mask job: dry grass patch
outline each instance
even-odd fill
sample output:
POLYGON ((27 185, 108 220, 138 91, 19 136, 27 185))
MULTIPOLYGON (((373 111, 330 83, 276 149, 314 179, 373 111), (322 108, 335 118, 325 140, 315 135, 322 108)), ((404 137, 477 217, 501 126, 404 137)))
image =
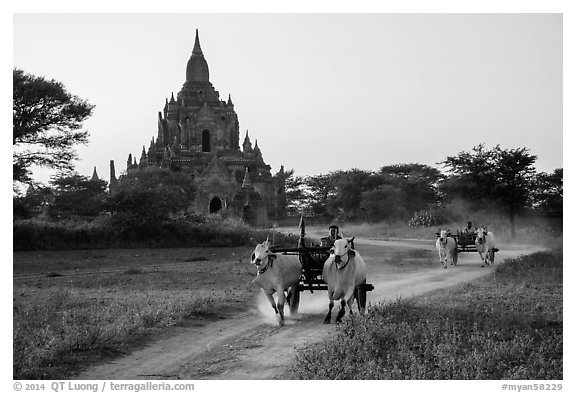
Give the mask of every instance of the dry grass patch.
POLYGON ((211 320, 227 317, 250 307, 246 299, 252 299, 257 290, 250 284, 254 273, 245 255, 246 249, 220 249, 211 256, 211 260, 199 260, 193 263, 183 262, 185 256, 194 255, 195 250, 175 249, 171 250, 120 250, 116 259, 113 251, 105 251, 105 258, 89 258, 83 263, 78 262, 78 252, 39 253, 34 257, 26 259, 24 266, 16 266, 22 255, 15 259, 15 271, 22 271, 24 276, 14 279, 13 300, 14 333, 13 358, 13 375, 15 379, 61 379, 71 377, 85 366, 128 352, 141 345, 171 326, 191 322, 203 324, 211 320), (63 270, 61 275, 45 274, 57 267, 79 266, 78 270, 63 270), (94 271, 93 260, 106 273, 94 271), (237 255, 243 256, 244 262, 238 260, 237 255), (31 277, 28 273, 43 273, 31 277))
POLYGON ((478 282, 466 284, 452 290, 438 291, 425 297, 382 304, 372 309, 366 318, 352 318, 347 320, 332 337, 299 353, 290 373, 290 377, 300 379, 520 379, 563 379, 562 265, 562 252, 542 252, 510 260, 498 267, 495 274, 478 282))

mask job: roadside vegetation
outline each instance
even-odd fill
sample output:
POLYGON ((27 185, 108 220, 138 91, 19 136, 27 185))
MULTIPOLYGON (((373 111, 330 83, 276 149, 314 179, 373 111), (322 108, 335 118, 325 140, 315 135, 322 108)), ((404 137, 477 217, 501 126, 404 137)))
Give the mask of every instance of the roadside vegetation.
POLYGON ((114 217, 103 217, 93 220, 83 220, 74 218, 56 221, 37 218, 15 221, 13 225, 13 251, 42 250, 102 249, 109 248, 132 248, 147 247, 154 248, 177 247, 229 247, 249 245, 251 238, 262 241, 268 236, 279 245, 296 244, 296 237, 282 234, 272 230, 258 229, 251 227, 240 220, 214 215, 210 217, 184 216, 164 222, 136 224, 131 223, 124 224, 114 217))
POLYGON ((173 326, 185 324, 200 325, 212 320, 231 316, 248 308, 258 291, 250 284, 255 275, 249 260, 251 247, 234 248, 107 250, 92 250, 49 252, 26 252, 17 254, 14 267, 13 304, 13 378, 18 379, 55 379, 70 378, 84 366, 115 357, 134 349, 173 326))
POLYGON ((462 285, 455 289, 438 291, 423 297, 380 304, 370 310, 366 318, 347 318, 335 333, 323 341, 299 352, 288 376, 297 379, 537 379, 563 379, 562 256, 562 251, 536 253, 507 261, 497 267, 495 273, 482 280, 462 285))

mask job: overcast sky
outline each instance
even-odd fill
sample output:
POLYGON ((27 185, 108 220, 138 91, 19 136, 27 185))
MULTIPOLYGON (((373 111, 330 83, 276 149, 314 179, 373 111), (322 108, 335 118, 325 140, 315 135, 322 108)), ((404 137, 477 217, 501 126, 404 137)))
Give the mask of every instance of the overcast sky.
POLYGON ((90 145, 78 149, 81 160, 76 164, 79 173, 90 176, 95 165, 101 178, 109 180, 109 160, 115 160, 117 175, 125 170, 128 153, 138 156, 157 133, 157 115, 172 92, 176 95, 184 83, 186 64, 193 47, 195 29, 199 29, 200 43, 210 70, 210 80, 223 100, 231 94, 240 123, 241 142, 247 129, 253 142, 257 139, 265 160, 276 173, 281 164, 301 175, 325 173, 335 170, 357 168, 375 171, 383 165, 416 162, 434 166, 445 158, 484 142, 490 148, 498 144, 505 148, 525 147, 538 157, 536 170, 549 172, 562 166, 562 14, 131 14, 15 14, 14 19, 14 66, 30 73, 60 80, 72 93, 97 105, 93 115, 85 124, 90 133, 90 145))

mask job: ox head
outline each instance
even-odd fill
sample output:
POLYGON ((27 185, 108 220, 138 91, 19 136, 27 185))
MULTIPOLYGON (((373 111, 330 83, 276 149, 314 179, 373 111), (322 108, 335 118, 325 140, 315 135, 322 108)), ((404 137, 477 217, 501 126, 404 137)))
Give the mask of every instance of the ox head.
POLYGON ((261 266, 262 262, 268 258, 275 258, 275 256, 270 250, 271 244, 267 239, 263 243, 257 244, 251 256, 251 263, 258 267, 261 266))
POLYGON ((480 228, 478 228, 476 232, 476 238, 479 244, 483 244, 484 243, 486 238, 487 230, 486 226, 480 228))
POLYGON ((447 241, 448 231, 446 230, 440 230, 439 235, 440 243, 443 245, 445 245, 447 241))
POLYGON ((331 252, 334 256, 334 261, 337 266, 341 264, 347 264, 349 257, 356 255, 353 249, 352 251, 351 244, 354 240, 354 236, 352 239, 337 239, 334 243, 333 249, 332 247, 331 252))

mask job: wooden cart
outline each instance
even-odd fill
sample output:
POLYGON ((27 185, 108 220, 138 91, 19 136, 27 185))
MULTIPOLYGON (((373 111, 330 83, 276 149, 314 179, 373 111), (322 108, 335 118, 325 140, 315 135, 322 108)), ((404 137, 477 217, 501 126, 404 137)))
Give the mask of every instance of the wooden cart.
MULTIPOLYGON (((299 224, 300 230, 300 235, 297 246, 293 248, 274 247, 270 248, 272 252, 287 255, 297 255, 302 265, 303 270, 297 289, 293 298, 287 299, 292 313, 296 313, 299 307, 300 295, 302 291, 309 290, 311 294, 316 290, 327 290, 328 288, 322 277, 322 272, 324 264, 330 255, 331 246, 325 246, 325 238, 321 239, 320 244, 314 244, 311 239, 306 237, 304 216, 302 216, 299 224)), ((356 287, 354 295, 358 305, 358 309, 365 309, 367 296, 367 292, 374 289, 374 285, 364 282, 356 287)))

